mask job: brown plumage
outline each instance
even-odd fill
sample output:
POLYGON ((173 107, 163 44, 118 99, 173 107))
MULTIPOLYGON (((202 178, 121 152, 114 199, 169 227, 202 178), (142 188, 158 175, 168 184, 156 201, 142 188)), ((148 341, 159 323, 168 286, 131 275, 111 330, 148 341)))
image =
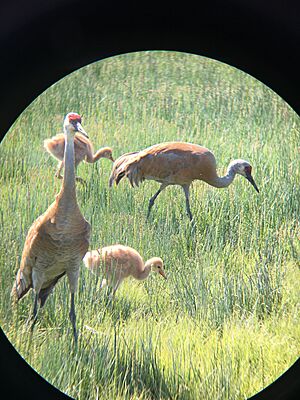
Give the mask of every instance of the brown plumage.
MULTIPOLYGON (((94 154, 93 144, 89 139, 80 133, 76 133, 74 140, 75 156, 75 170, 81 161, 89 163, 94 163, 101 158, 106 158, 112 161, 114 161, 112 154, 112 149, 109 147, 105 147, 101 148, 94 154)), ((63 160, 64 156, 65 138, 64 134, 58 134, 50 139, 44 140, 44 147, 49 154, 55 158, 59 160, 58 166, 55 175, 57 178, 62 179, 61 172, 64 164, 63 160)), ((84 182, 83 178, 77 177, 76 178, 77 181, 84 182)))
POLYGON ((143 280, 147 278, 151 271, 157 272, 166 279, 166 277, 163 266, 162 258, 154 257, 146 261, 145 264, 139 253, 134 249, 130 247, 118 244, 105 247, 101 249, 88 251, 83 260, 86 267, 93 273, 104 277, 101 284, 101 287, 107 285, 113 288, 112 296, 114 294, 124 279, 130 276, 138 280, 143 280))
POLYGON ((25 241, 21 262, 11 294, 19 301, 32 287, 35 292, 35 299, 33 313, 33 327, 37 317, 38 303, 43 306, 48 296, 59 279, 66 274, 68 279, 71 295, 71 301, 70 318, 72 323, 75 342, 77 342, 76 321, 75 315, 74 294, 77 288, 80 264, 89 247, 90 226, 81 213, 76 199, 74 153, 74 140, 75 132, 86 134, 81 125, 81 117, 75 113, 68 113, 64 121, 64 130, 66 138, 66 143, 64 155, 65 170, 61 189, 55 200, 44 213, 32 224, 25 241))
POLYGON ((188 217, 192 220, 192 215, 189 202, 189 190, 191 183, 195 180, 201 180, 217 188, 227 187, 233 180, 236 174, 244 176, 254 187, 257 192, 259 191, 252 177, 251 173, 252 167, 247 161, 238 159, 231 162, 228 167, 227 174, 223 177, 219 177, 216 170, 216 161, 212 152, 206 148, 195 144, 180 142, 168 142, 155 145, 138 152, 127 153, 118 158, 114 163, 109 181, 111 187, 115 181, 117 185, 124 176, 128 178, 132 186, 138 186, 143 180, 154 180, 162 184, 160 188, 150 200, 148 208, 148 217, 157 196, 169 185, 181 185, 184 191, 186 200, 186 206, 188 217))

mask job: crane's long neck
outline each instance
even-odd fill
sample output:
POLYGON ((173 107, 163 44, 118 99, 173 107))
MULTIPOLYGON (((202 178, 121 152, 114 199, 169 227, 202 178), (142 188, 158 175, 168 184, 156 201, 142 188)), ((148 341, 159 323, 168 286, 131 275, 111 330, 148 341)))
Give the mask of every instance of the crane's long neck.
POLYGON ((212 186, 219 188, 223 188, 227 187, 231 184, 234 179, 236 175, 236 173, 233 167, 231 166, 229 166, 227 170, 227 171, 226 175, 221 177, 216 175, 216 176, 213 180, 209 182, 212 186))
POLYGON ((99 149, 93 156, 93 162, 95 162, 99 160, 101 157, 102 159, 104 152, 105 154, 105 149, 99 149))
POLYGON ((139 274, 135 276, 136 279, 141 280, 145 280, 149 275, 151 271, 151 261, 149 260, 145 263, 144 268, 139 274))
POLYGON ((74 141, 74 136, 65 128, 65 139, 64 162, 64 173, 62 187, 60 193, 60 198, 67 198, 69 205, 76 204, 76 200, 75 171, 74 141))

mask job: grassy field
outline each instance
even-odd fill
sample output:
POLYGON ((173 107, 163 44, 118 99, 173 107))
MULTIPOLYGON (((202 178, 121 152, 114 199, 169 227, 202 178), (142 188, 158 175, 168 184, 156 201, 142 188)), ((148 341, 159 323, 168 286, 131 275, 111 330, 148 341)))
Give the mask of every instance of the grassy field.
POLYGON ((2 227, 0 245, 0 325, 12 343, 29 364, 52 384, 76 399, 130 399, 134 400, 163 399, 184 400, 207 399, 246 399, 267 386, 293 364, 299 355, 300 329, 299 319, 300 201, 300 178, 299 157, 300 119, 284 101, 264 85, 239 70, 202 57, 174 52, 145 52, 124 55, 93 64, 72 74, 51 87, 27 108, 12 127, 0 147, 0 221, 2 227), (121 286, 113 304, 108 304, 105 295, 97 290, 95 278, 82 267, 76 300, 78 327, 80 331, 78 351, 74 351, 69 313, 69 292, 66 279, 60 282, 42 311, 32 338, 25 323, 32 309, 33 297, 32 292, 15 307, 11 307, 10 292, 20 260, 25 238, 30 225, 51 204, 62 183, 54 178, 56 163, 43 149, 43 140, 62 131, 63 116, 70 110, 83 114, 83 126, 97 148, 106 145, 112 146, 115 157, 162 141, 179 140, 201 144, 214 151, 221 176, 225 173, 228 163, 236 157, 251 161, 254 178, 260 190, 259 196, 245 179, 238 177, 228 189, 215 189, 199 181, 194 183, 191 192, 191 207, 196 222, 192 226, 186 216, 183 190, 178 187, 167 188, 156 201, 151 219, 146 223, 147 202, 159 186, 154 182, 146 182, 138 189, 132 189, 124 179, 117 188, 108 189, 108 179, 112 165, 109 160, 79 165, 78 174, 88 182, 86 188, 78 185, 78 199, 82 212, 92 225, 91 249, 119 242, 136 248, 145 259, 155 256, 163 257, 168 281, 153 274, 144 282, 128 281, 121 286))

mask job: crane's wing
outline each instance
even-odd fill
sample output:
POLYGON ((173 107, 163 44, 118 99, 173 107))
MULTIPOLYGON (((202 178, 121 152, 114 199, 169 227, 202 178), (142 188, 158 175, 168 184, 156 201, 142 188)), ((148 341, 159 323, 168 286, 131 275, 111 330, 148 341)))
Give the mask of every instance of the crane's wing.
POLYGON ((32 286, 32 270, 36 263, 38 256, 42 254, 47 245, 47 242, 51 241, 51 237, 47 230, 47 225, 51 224, 51 218, 53 217, 55 201, 47 210, 44 214, 37 218, 31 226, 26 237, 21 260, 20 267, 17 273, 16 278, 12 290, 11 295, 17 298, 17 300, 21 299, 28 291, 32 286))
POLYGON ((52 156, 59 160, 63 160, 64 150, 64 134, 60 133, 48 139, 45 139, 43 144, 46 151, 52 156))
POLYGON ((114 181, 118 184, 121 179, 125 176, 128 178, 132 186, 138 186, 145 179, 151 179, 172 184, 190 183, 194 179, 200 179, 207 168, 208 171, 214 170, 215 160, 213 154, 206 148, 195 144, 180 142, 167 142, 152 146, 139 152, 126 154, 120 157, 114 164, 109 183, 111 187, 114 181))

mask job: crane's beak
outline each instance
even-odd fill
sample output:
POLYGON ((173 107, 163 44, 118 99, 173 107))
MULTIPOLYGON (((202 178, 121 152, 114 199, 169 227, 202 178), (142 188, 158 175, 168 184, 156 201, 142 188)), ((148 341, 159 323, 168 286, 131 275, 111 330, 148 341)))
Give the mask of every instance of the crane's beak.
POLYGON ((166 280, 167 278, 167 276, 166 276, 164 271, 160 269, 159 271, 158 271, 160 275, 162 275, 166 280))
POLYGON ((111 155, 109 159, 113 162, 115 161, 112 155, 111 155))
POLYGON ((77 131, 84 135, 84 136, 88 138, 88 135, 87 134, 80 123, 78 122, 77 121, 76 127, 77 131))
POLYGON ((251 183, 255 190, 259 193, 259 190, 251 174, 249 172, 245 174, 247 175, 245 176, 247 180, 251 183))

